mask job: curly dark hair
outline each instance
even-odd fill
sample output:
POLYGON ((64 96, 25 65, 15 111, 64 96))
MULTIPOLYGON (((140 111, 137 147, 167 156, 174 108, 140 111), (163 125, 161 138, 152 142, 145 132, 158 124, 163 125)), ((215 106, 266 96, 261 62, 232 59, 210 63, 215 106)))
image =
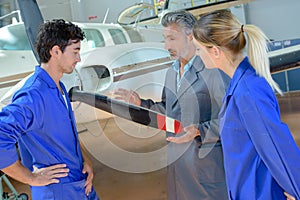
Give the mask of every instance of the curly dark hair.
POLYGON ((51 48, 57 44, 60 48, 63 53, 66 47, 66 46, 71 45, 70 40, 77 42, 83 40, 85 36, 83 31, 76 25, 70 22, 66 22, 65 20, 61 19, 53 19, 55 20, 48 21, 40 26, 35 46, 40 59, 41 64, 42 63, 47 63, 51 57, 50 52, 51 48))

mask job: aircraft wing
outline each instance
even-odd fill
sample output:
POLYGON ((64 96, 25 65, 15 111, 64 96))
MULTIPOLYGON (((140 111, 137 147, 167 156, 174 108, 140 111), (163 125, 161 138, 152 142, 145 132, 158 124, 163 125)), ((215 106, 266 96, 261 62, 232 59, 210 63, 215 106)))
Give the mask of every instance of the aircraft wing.
POLYGON ((191 1, 185 0, 187 1, 166 0, 164 4, 164 8, 159 11, 162 13, 158 13, 157 6, 152 6, 146 3, 140 3, 129 7, 122 11, 118 18, 117 22, 123 26, 135 26, 138 24, 142 25, 146 25, 150 27, 156 24, 156 25, 160 23, 161 17, 166 13, 171 11, 183 9, 188 11, 192 13, 196 17, 202 14, 216 10, 225 9, 236 6, 248 3, 255 0, 225 0, 208 2, 196 1, 191 1))
POLYGON ((205 13, 214 11, 215 10, 225 9, 235 6, 248 3, 255 0, 225 0, 223 1, 217 1, 215 2, 202 5, 189 8, 185 9, 187 10, 193 14, 194 16, 198 16, 205 13))
POLYGON ((162 130, 175 133, 176 134, 182 132, 182 127, 181 123, 177 120, 173 119, 162 114, 143 107, 132 105, 134 104, 129 104, 119 100, 113 99, 101 94, 84 92, 75 87, 70 89, 69 94, 70 99, 72 102, 79 101, 102 110, 137 123, 141 124, 162 130))
POLYGON ((298 45, 292 46, 276 50, 272 51, 270 51, 268 55, 269 55, 271 72, 276 72, 285 70, 298 67, 300 66, 300 44, 298 45))

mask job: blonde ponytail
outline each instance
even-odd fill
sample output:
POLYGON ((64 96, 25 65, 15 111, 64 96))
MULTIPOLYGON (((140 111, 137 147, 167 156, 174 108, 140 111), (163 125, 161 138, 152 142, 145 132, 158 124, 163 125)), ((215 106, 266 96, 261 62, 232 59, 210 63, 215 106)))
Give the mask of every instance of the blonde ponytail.
POLYGON ((209 13, 202 15, 195 25, 193 31, 194 38, 202 44, 207 47, 212 46, 217 46, 223 48, 224 52, 229 52, 227 56, 232 63, 236 59, 236 55, 240 53, 244 50, 246 45, 248 45, 248 52, 249 60, 258 75, 265 78, 271 87, 276 91, 281 94, 283 94, 279 87, 277 83, 273 80, 270 72, 270 68, 269 59, 267 54, 268 50, 267 44, 269 40, 263 32, 257 27, 253 25, 242 25, 236 17, 228 10, 220 10, 209 13))
POLYGON ((243 32, 246 33, 247 38, 248 50, 247 48, 250 63, 256 71, 256 72, 259 76, 264 77, 272 88, 280 94, 282 95, 282 92, 278 85, 273 79, 270 72, 270 65, 268 55, 268 45, 269 40, 266 36, 261 30, 261 29, 254 25, 243 25, 243 32))

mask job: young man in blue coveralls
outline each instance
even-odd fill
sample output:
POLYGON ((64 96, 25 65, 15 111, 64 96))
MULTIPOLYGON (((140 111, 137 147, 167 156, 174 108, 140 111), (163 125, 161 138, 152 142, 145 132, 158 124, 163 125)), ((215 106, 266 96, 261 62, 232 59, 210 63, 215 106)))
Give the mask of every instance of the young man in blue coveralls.
POLYGON ((84 39, 84 34, 78 26, 63 20, 53 20, 45 23, 41 26, 37 37, 36 48, 41 62, 40 66, 36 67, 35 72, 26 82, 22 88, 14 94, 11 104, 3 108, 0 114, 0 169, 6 174, 19 181, 31 185, 32 199, 53 199, 57 200, 76 199, 80 200, 89 199, 95 200, 99 199, 92 185, 93 173, 92 164, 81 149, 73 113, 66 89, 60 79, 64 73, 70 73, 74 70, 76 63, 80 61, 80 41, 84 39), (16 143, 18 145, 22 162, 19 161, 16 143))

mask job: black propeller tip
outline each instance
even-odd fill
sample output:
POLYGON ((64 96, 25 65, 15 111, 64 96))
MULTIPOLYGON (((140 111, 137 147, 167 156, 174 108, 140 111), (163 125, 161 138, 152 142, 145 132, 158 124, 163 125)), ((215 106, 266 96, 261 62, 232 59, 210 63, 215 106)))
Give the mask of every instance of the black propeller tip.
POLYGON ((73 102, 73 93, 80 90, 79 86, 75 86, 71 88, 68 93, 70 101, 73 102))

